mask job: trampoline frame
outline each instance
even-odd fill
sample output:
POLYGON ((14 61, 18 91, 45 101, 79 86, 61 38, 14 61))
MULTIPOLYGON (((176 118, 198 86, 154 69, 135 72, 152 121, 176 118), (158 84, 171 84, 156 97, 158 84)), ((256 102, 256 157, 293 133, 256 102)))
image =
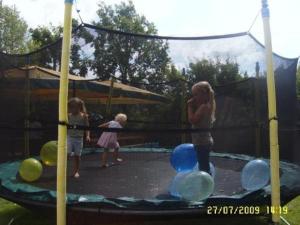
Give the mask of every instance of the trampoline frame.
MULTIPOLYGON (((91 213, 99 215, 112 215, 136 217, 156 217, 158 218, 174 216, 183 217, 198 217, 207 215, 207 206, 260 206, 260 215, 266 215, 265 207, 271 205, 270 185, 256 191, 248 192, 242 195, 226 196, 210 196, 205 202, 201 202, 197 205, 193 204, 182 204, 184 203, 188 203, 181 200, 170 200, 167 205, 175 204, 174 207, 169 207, 152 202, 152 205, 139 208, 145 200, 147 204, 151 203, 145 199, 132 207, 125 208, 119 207, 115 205, 109 205, 105 202, 75 202, 67 203, 67 212, 75 212, 91 213), (262 202, 254 202, 259 199, 262 202), (176 206, 181 203, 183 203, 177 208, 176 206)), ((2 185, 2 182, 0 178, 0 197, 18 204, 34 211, 48 211, 53 209, 53 213, 54 213, 56 206, 55 198, 48 202, 42 201, 38 201, 28 198, 29 193, 23 192, 13 191, 2 185)), ((292 169, 296 173, 300 173, 300 167, 294 164, 283 162, 281 162, 282 170, 286 169, 288 173, 283 173, 283 176, 289 176, 284 178, 294 184, 293 187, 289 187, 288 184, 281 184, 286 188, 282 188, 282 203, 284 204, 291 200, 295 197, 300 194, 300 181, 295 180, 296 178, 293 174, 289 174, 292 169)), ((231 159, 244 160, 248 161, 255 158, 244 155, 232 154, 212 153, 212 156, 217 157, 226 157, 231 159)), ((107 200, 112 200, 112 198, 108 198, 107 200)))

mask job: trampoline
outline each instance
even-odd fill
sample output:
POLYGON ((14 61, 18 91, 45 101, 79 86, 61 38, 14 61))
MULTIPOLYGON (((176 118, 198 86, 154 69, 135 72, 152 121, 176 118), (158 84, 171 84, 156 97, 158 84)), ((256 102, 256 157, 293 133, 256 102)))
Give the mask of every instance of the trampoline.
MULTIPOLYGON (((270 184, 256 191, 246 191, 241 187, 241 172, 245 164, 256 156, 267 159, 270 155, 270 145, 268 137, 273 123, 278 121, 279 129, 280 159, 299 163, 299 132, 294 128, 297 121, 296 100, 296 75, 298 58, 290 59, 273 54, 274 63, 273 68, 276 87, 276 100, 279 114, 271 118, 268 114, 267 81, 266 76, 271 68, 265 56, 266 49, 249 31, 232 34, 202 37, 171 37, 145 33, 130 33, 131 29, 111 30, 96 24, 81 24, 72 34, 72 53, 75 57, 70 62, 71 74, 84 76, 95 75, 95 80, 84 80, 69 76, 69 96, 81 98, 85 102, 89 115, 96 114, 104 115, 105 123, 122 110, 128 117, 128 133, 131 128, 143 142, 154 142, 165 148, 126 148, 122 142, 120 152, 124 162, 104 169, 100 167, 101 149, 86 149, 82 159, 79 179, 71 178, 72 160, 68 161, 67 192, 67 210, 76 214, 89 213, 96 215, 109 215, 137 217, 197 217, 206 215, 209 206, 237 206, 260 207, 259 214, 266 214, 265 208, 271 205, 271 188, 270 184), (176 145, 191 142, 190 132, 194 132, 187 121, 186 104, 192 85, 205 79, 213 86, 217 106, 216 119, 212 131, 214 142, 211 160, 216 169, 214 193, 202 202, 188 201, 171 196, 168 191, 170 183, 176 173, 169 163, 170 154, 176 145)), ((25 153, 21 156, 30 155, 30 144, 39 141, 43 143, 57 139, 57 124, 61 128, 67 124, 66 113, 57 117, 59 96, 57 73, 63 66, 58 57, 62 52, 62 40, 28 54, 18 55, 0 54, 0 101, 4 107, 0 112, 0 128, 1 153, 14 153, 15 148, 25 153), (36 112, 43 127, 39 130, 43 135, 37 140, 30 136, 29 115, 36 112), (30 67, 29 62, 36 64, 30 67)), ((0 164, 0 197, 37 211, 55 212, 57 201, 57 218, 64 222, 65 214, 64 189, 65 179, 60 179, 56 188, 56 177, 64 178, 65 160, 58 161, 60 175, 56 175, 57 168, 44 166, 43 173, 39 180, 29 183, 22 181, 18 175, 18 169, 21 161, 11 161, 0 164)), ((300 194, 300 167, 295 164, 280 161, 280 204, 284 205, 300 194)), ((93 126, 98 126, 101 121, 94 121, 89 128, 97 139, 103 130, 92 130, 93 126)), ((59 135, 59 142, 65 138, 59 135)))
MULTIPOLYGON (((150 216, 191 215, 197 216, 207 214, 207 206, 259 206, 263 209, 270 204, 270 185, 256 191, 247 191, 242 189, 240 178, 242 168, 252 157, 244 155, 212 153, 211 161, 215 166, 216 172, 214 193, 207 199, 200 202, 190 202, 171 196, 168 192, 169 185, 176 172, 169 163, 171 149, 159 148, 121 148, 121 156, 125 160, 120 164, 104 168, 100 168, 100 158, 101 150, 85 150, 81 166, 81 176, 78 180, 70 176, 73 160, 69 160, 67 183, 67 190, 68 194, 67 205, 69 210, 77 210, 102 214, 109 214, 139 216, 150 216)), ((0 190, 0 196, 29 208, 43 210, 55 209, 56 201, 56 167, 44 167, 42 176, 36 182, 28 183, 21 180, 17 173, 20 161, 1 163, 0 168, 1 185, 0 190)), ((283 205, 300 194, 300 181, 296 178, 300 173, 300 167, 286 162, 281 162, 280 166, 281 172, 281 200, 283 205)))

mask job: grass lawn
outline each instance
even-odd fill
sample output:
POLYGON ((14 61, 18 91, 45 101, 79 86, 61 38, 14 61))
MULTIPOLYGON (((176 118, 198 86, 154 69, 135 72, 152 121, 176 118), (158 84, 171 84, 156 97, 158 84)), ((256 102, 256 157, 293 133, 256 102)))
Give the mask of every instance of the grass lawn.
POLYGON ((299 196, 287 204, 288 208, 288 214, 282 216, 292 225, 300 225, 300 196, 299 196))
POLYGON ((55 222, 52 218, 52 222, 50 219, 45 219, 43 216, 35 214, 16 204, 5 200, 0 198, 0 225, 55 225, 55 222))
MULTIPOLYGON (((41 215, 35 214, 13 203, 0 198, 0 225, 55 225, 55 218, 46 218, 45 215, 41 215)), ((179 225, 199 225, 203 224, 216 225, 240 225, 238 224, 247 225, 267 225, 267 218, 263 217, 227 217, 217 218, 207 217, 202 219, 179 220, 181 219, 162 221, 146 221, 135 223, 126 223, 129 225, 137 224, 142 225, 179 225)), ((283 217, 292 225, 300 225, 300 196, 299 196, 288 204, 287 204, 289 212, 283 217)), ((121 225, 119 224, 125 225, 125 222, 118 222, 116 223, 108 223, 111 225, 121 225)), ((97 224, 102 224, 100 223, 94 223, 97 224)), ((280 223, 283 225, 285 223, 280 223)))

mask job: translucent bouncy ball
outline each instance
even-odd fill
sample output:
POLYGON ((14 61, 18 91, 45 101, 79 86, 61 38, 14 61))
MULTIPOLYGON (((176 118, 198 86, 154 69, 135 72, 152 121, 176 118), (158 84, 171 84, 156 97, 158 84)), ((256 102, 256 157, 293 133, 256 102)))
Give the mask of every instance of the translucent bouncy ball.
POLYGON ((260 189, 268 184, 270 179, 270 169, 268 163, 260 159, 256 159, 249 162, 245 165, 242 171, 241 178, 242 187, 248 191, 252 191, 260 189))
POLYGON ((57 141, 50 141, 46 143, 42 146, 42 148, 40 154, 41 159, 44 164, 48 166, 55 166, 57 163, 57 150, 58 146, 57 145, 57 141))
MULTIPOLYGON (((210 168, 210 173, 213 178, 215 177, 215 173, 216 174, 214 165, 210 162, 209 164, 210 168)), ((198 162, 197 162, 193 169, 193 171, 199 171, 199 169, 198 162)))
POLYGON ((193 144, 181 144, 176 147, 172 153, 171 156, 170 162, 174 169, 178 172, 188 171, 192 171, 197 162, 197 157, 195 149, 193 144))
POLYGON ((181 196, 178 191, 178 189, 181 184, 184 180, 184 177, 190 173, 188 172, 178 172, 171 182, 171 184, 169 186, 169 194, 175 197, 176 197, 180 198, 181 196))
POLYGON ((38 180, 41 175, 43 170, 42 165, 39 161, 33 158, 27 158, 29 159, 25 159, 21 164, 19 168, 19 174, 22 179, 28 182, 32 182, 38 180))
POLYGON ((203 200, 207 198, 213 193, 214 189, 214 181, 211 175, 203 171, 193 171, 186 175, 183 180, 180 184, 178 188, 178 192, 181 197, 186 200, 191 201, 199 201, 203 200))

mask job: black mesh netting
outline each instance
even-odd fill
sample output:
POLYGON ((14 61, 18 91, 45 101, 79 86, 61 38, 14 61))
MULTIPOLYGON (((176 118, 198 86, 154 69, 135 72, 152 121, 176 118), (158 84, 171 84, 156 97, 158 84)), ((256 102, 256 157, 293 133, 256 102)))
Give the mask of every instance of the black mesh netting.
MULTIPOLYGON (((156 210, 169 209, 200 209, 204 206, 220 204, 235 205, 265 205, 270 203, 270 185, 253 192, 242 189, 240 178, 243 166, 254 157, 269 158, 269 136, 265 53, 264 48, 250 33, 243 33, 206 37, 166 37, 125 33, 84 24, 73 30, 70 66, 68 97, 78 97, 84 100, 88 111, 90 127, 77 127, 77 129, 91 129, 91 142, 84 145, 81 167, 81 177, 78 181, 69 176, 71 172, 73 161, 68 161, 68 204, 95 210, 112 209, 156 210), (209 81, 215 91, 216 105, 216 120, 211 132, 214 139, 213 152, 211 159, 216 168, 215 187, 214 193, 203 203, 193 203, 174 198, 168 194, 169 183, 177 172, 170 166, 170 154, 176 145, 191 142, 191 127, 187 120, 186 105, 193 84, 203 80, 209 81), (119 112, 127 113, 128 122, 118 137, 121 146, 120 153, 124 160, 121 164, 100 170, 100 155, 102 150, 97 148, 96 143, 102 131, 97 125, 112 119, 119 112)), ((39 155, 41 147, 47 141, 57 139, 58 112, 58 94, 60 73, 61 39, 53 44, 31 53, 23 55, 0 54, 0 161, 6 161, 39 155)), ((298 59, 289 59, 273 54, 279 128, 280 159, 299 164, 299 132, 296 126, 297 117, 296 102, 296 70, 298 59)), ((29 185, 17 176, 20 160, 0 164, 0 196, 21 203, 55 205, 56 167, 45 167, 41 178, 29 185)), ((285 203, 299 194, 298 168, 295 164, 280 162, 282 203, 285 203)))
MULTIPOLYGON (((180 38, 140 35, 104 29, 85 24, 74 30, 73 35, 70 68, 70 74, 78 75, 69 81, 69 96, 78 96, 86 102, 92 126, 96 126, 102 122, 111 118, 120 111, 125 112, 129 117, 128 128, 189 128, 185 114, 185 107, 183 103, 187 100, 192 83, 202 80, 207 80, 213 85, 216 95, 217 109, 213 135, 215 139, 214 151, 229 152, 268 156, 268 124, 267 111, 266 70, 264 48, 251 34, 246 33, 209 37, 180 38), (116 85, 112 94, 111 107, 108 102, 110 86, 110 82, 101 85, 97 82, 110 80, 113 76, 116 82, 150 91, 150 94, 139 93, 139 90, 121 90, 116 85), (94 80, 86 81, 83 77, 94 80)), ((54 44, 25 55, 9 55, 2 53, 0 58, 1 72, 0 79, 2 108, 0 118, 1 127, 23 127, 29 124, 30 120, 39 120, 43 128, 57 126, 57 115, 59 76, 61 49, 61 39, 54 44)), ((295 79, 297 59, 288 59, 273 54, 276 83, 280 149, 282 159, 295 160, 296 152, 296 87, 295 79)), ((190 134, 182 133, 155 132, 136 135, 145 142, 157 142, 161 146, 173 147, 183 141, 190 142, 190 134)), ((24 130, 13 130, 1 129, 2 148, 1 155, 6 156, 22 151, 24 142, 24 130)), ((44 129, 37 137, 41 143, 56 137, 56 129, 44 129)), ((94 138, 100 135, 99 131, 93 131, 94 138)), ((37 154, 40 147, 31 150, 37 154)))

